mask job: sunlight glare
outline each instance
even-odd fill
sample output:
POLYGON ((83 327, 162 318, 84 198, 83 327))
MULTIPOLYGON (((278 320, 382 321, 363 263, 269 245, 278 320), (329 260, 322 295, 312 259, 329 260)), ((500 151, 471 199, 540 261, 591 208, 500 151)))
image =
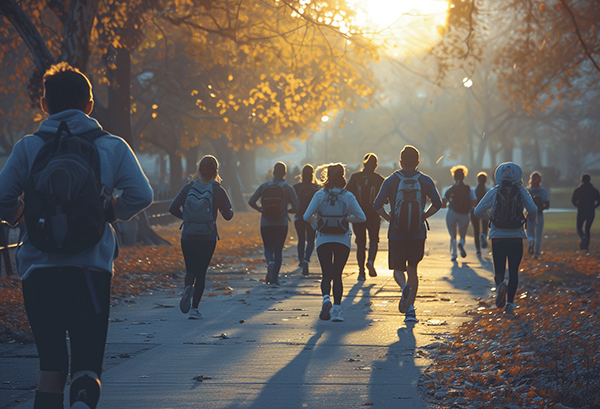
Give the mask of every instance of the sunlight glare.
POLYGON ((357 12, 357 23, 370 33, 377 43, 382 43, 388 50, 388 54, 396 56, 418 55, 434 46, 441 39, 441 32, 446 25, 450 4, 448 0, 347 0, 348 5, 357 12))

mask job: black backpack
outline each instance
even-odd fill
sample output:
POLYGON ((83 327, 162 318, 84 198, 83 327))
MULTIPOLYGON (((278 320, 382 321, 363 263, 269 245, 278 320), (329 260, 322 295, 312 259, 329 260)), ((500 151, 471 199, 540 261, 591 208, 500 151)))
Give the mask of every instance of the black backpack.
POLYGON ((497 228, 506 229, 516 229, 522 227, 526 219, 525 218, 523 213, 524 207, 523 200, 520 192, 519 185, 511 183, 510 181, 503 181, 498 189, 493 206, 491 220, 497 228))
POLYGON ((318 187, 311 183, 312 184, 303 184, 298 194, 298 199, 300 207, 297 214, 301 219, 304 214, 314 195, 319 189, 318 187))
POLYGON ((373 203, 378 192, 378 189, 374 180, 368 175, 363 175, 357 183, 357 200, 363 211, 373 210, 373 203))
POLYGON ((469 186, 465 184, 457 184, 451 188, 452 190, 451 195, 450 208, 456 212, 460 214, 468 214, 472 207, 471 190, 469 186))
POLYGON ((55 134, 39 132, 35 134, 44 140, 44 144, 34 160, 30 174, 24 185, 25 221, 30 242, 40 251, 51 253, 65 253, 76 254, 97 244, 103 236, 106 223, 105 211, 110 195, 100 181, 100 161, 98 151, 92 140, 109 133, 98 129, 79 135, 73 135, 63 120, 55 134))
POLYGON ((263 191, 261 197, 262 215, 267 218, 273 219, 277 219, 281 217, 283 213, 282 207, 285 202, 285 191, 283 187, 286 182, 279 182, 268 185, 263 191))
POLYGON ((194 181, 186 197, 183 208, 183 219, 182 228, 186 235, 209 235, 214 231, 215 225, 215 221, 213 215, 213 187, 212 183, 204 184, 198 181, 194 181))

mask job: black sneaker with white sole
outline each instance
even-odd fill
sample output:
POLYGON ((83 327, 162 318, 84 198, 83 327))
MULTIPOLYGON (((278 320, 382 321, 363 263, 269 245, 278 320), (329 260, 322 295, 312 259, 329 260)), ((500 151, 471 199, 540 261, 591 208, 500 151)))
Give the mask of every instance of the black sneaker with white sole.
POLYGON ((496 299, 495 303, 498 308, 502 308, 506 305, 507 297, 507 286, 506 282, 503 281, 497 288, 496 290, 497 294, 496 295, 496 299))
POLYGON ((99 400, 101 388, 100 380, 93 378, 86 374, 78 377, 72 382, 70 389, 70 409, 95 409, 99 400))
POLYGON ((465 252, 464 245, 462 243, 458 243, 458 249, 462 258, 465 258, 467 255, 466 250, 465 252))
POLYGON ((332 308, 332 302, 331 304, 330 298, 325 298, 322 304, 322 308, 319 317, 322 320, 328 321, 331 317, 330 311, 332 308))
POLYGON ((191 307, 191 301, 193 293, 193 286, 189 285, 187 286, 186 286, 182 294, 182 297, 180 301, 180 309, 182 313, 187 314, 189 311, 191 307))

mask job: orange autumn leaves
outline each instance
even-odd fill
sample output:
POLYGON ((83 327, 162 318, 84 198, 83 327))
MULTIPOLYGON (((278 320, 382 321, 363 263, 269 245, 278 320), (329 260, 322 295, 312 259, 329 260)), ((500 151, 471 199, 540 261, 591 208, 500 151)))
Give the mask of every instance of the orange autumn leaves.
POLYGON ((548 249, 540 260, 525 258, 522 264, 521 281, 517 295, 517 315, 510 317, 494 307, 486 308, 493 304, 493 300, 480 300, 480 309, 471 312, 474 321, 463 324, 453 339, 440 347, 433 364, 426 372, 421 381, 427 390, 429 402, 443 408, 461 405, 484 408, 524 407, 549 408, 558 403, 571 407, 598 407, 600 398, 596 392, 600 386, 600 334, 600 300, 596 295, 600 289, 600 260, 594 256, 586 257, 574 251, 564 251, 559 247, 548 249))

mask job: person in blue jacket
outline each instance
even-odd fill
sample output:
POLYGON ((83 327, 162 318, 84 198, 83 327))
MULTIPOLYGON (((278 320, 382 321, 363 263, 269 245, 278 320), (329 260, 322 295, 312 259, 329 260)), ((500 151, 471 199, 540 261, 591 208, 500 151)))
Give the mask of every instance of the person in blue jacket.
MULTIPOLYGON (((127 221, 152 203, 153 192, 132 150, 122 138, 102 132, 100 124, 90 116, 94 103, 91 84, 85 75, 65 62, 50 67, 43 76, 44 95, 41 101, 42 109, 50 115, 40 124, 38 133, 55 134, 64 121, 73 135, 96 133, 102 134, 93 140, 99 156, 101 183, 111 197, 106 210, 106 221, 102 236, 96 244, 77 253, 52 253, 39 250, 30 240, 31 230, 26 234, 16 254, 17 270, 22 279, 23 298, 38 352, 40 363, 39 379, 34 402, 34 409, 63 409, 64 390, 69 370, 69 360, 67 344, 67 332, 71 353, 70 369, 71 373, 70 402, 72 408, 95 408, 100 397, 102 365, 108 326, 111 281, 114 261, 118 254, 117 238, 110 222, 117 220, 127 221), (118 196, 111 195, 114 190, 122 191, 118 196)), ((0 175, 0 218, 11 223, 18 221, 27 202, 20 199, 38 153, 44 144, 43 137, 36 135, 27 135, 16 143, 8 160, 0 175)))

